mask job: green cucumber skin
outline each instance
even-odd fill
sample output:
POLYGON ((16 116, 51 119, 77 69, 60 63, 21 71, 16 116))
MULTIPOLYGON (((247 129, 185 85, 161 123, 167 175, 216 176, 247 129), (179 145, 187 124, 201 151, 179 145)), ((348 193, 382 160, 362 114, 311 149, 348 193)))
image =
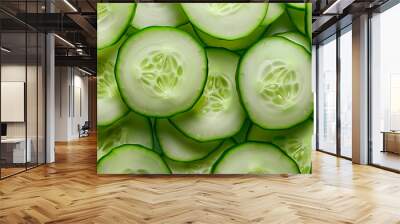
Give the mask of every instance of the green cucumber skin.
MULTIPOLYGON (((224 158, 225 157, 233 150, 235 150, 235 148, 239 148, 239 146, 249 143, 253 143, 266 144, 271 145, 279 149, 282 153, 286 155, 288 160, 290 160, 295 164, 296 164, 297 169, 298 173, 296 174, 300 174, 300 170, 297 165, 296 161, 295 161, 282 150, 277 146, 273 144, 269 143, 267 143, 259 141, 246 141, 246 142, 239 144, 237 144, 231 147, 225 151, 215 163, 212 169, 212 172, 215 176, 216 172, 216 169, 218 165, 224 158)), ((227 175, 225 174, 216 174, 219 175, 227 175)), ((247 174, 246 174, 244 175, 249 175, 247 174)), ((267 174, 266 174, 264 175, 269 175, 267 174)))
MULTIPOLYGON (((239 98, 240 102, 241 103, 248 118, 251 120, 251 118, 249 114, 249 111, 246 109, 245 104, 240 92, 239 83, 239 78, 240 72, 241 62, 238 65, 236 76, 236 81, 237 79, 236 86, 237 90, 239 94, 239 98)), ((271 129, 263 127, 261 128, 268 130, 283 130, 291 128, 300 124, 309 118, 313 113, 313 108, 312 106, 308 116, 303 120, 295 124, 283 128, 275 129, 271 129)), ((305 48, 301 46, 290 41, 288 42, 290 42, 295 46, 305 51, 305 54, 310 55, 305 48)), ((257 43, 247 50, 245 54, 241 57, 241 61, 244 61, 243 60, 246 55, 247 52, 252 48, 257 45, 257 43)), ((280 38, 285 40, 288 41, 286 38, 278 36, 272 36, 275 38, 280 38)), ((268 37, 264 37, 263 39, 267 38, 268 37)))
POLYGON ((114 38, 116 39, 111 42, 111 43, 99 48, 96 49, 98 50, 102 50, 115 44, 122 38, 128 29, 129 27, 130 29, 130 23, 132 19, 135 14, 136 6, 137 6, 136 3, 130 3, 133 4, 133 10, 132 10, 130 18, 125 26, 125 28, 123 32, 122 31, 120 35, 118 36, 120 37, 114 38))
MULTIPOLYGON (((134 19, 134 15, 133 15, 129 24, 134 28, 139 30, 142 29, 149 27, 159 26, 163 26, 178 27, 188 23, 189 21, 186 15, 180 4, 181 3, 175 3, 179 8, 180 9, 182 14, 186 17, 185 21, 182 21, 181 23, 174 25, 158 25, 160 24, 156 25, 153 25, 141 28, 139 27, 135 27, 132 23, 134 19)), ((148 4, 144 2, 137 2, 136 4, 136 8, 138 7, 138 3, 143 4, 148 4)), ((166 3, 169 4, 175 4, 173 3, 166 3)))
POLYGON ((171 170, 173 174, 211 174, 211 172, 212 168, 219 158, 224 152, 236 144, 235 143, 232 139, 227 139, 227 140, 223 142, 221 146, 220 146, 209 154, 208 156, 202 159, 196 161, 188 162, 181 162, 172 160, 167 157, 164 158, 164 159, 171 170))
POLYGON ((266 16, 263 21, 262 24, 268 26, 278 19, 286 10, 286 4, 284 3, 269 3, 266 16), (266 18, 268 17, 270 12, 269 11, 272 5, 272 4, 276 4, 276 7, 280 7, 278 8, 283 11, 280 11, 280 13, 275 14, 274 13, 272 17, 266 18))
MULTIPOLYGON (((308 17, 313 15, 309 15, 312 10, 312 5, 309 4, 311 3, 301 3, 305 6, 301 7, 296 7, 292 5, 289 3, 287 3, 287 10, 289 17, 292 22, 292 23, 300 33, 302 33, 310 39, 312 39, 311 35, 312 35, 311 27, 309 23, 309 22, 313 21, 308 17), (291 14, 294 13, 298 13, 303 14, 302 16, 304 21, 303 22, 303 26, 300 28, 296 22, 298 21, 298 17, 293 17, 295 16, 291 14)), ((301 4, 299 3, 297 3, 297 4, 301 4)))
POLYGON ((314 126, 312 119, 308 119, 300 124, 294 127, 289 129, 279 130, 266 130, 254 124, 251 127, 246 138, 248 142, 249 141, 256 141, 268 143, 273 144, 277 146, 296 162, 302 174, 309 174, 311 171, 311 165, 312 135, 314 126), (289 145, 282 144, 282 141, 289 142, 298 141, 294 143, 300 144, 305 147, 305 151, 309 154, 296 160, 295 155, 290 152, 291 151, 289 145), (308 162, 304 164, 304 158, 308 162))
POLYGON ((152 134, 153 140, 153 150, 159 154, 162 155, 164 154, 159 142, 159 140, 156 133, 156 128, 155 124, 156 120, 155 118, 149 118, 151 125, 152 134))
POLYGON ((305 4, 303 3, 286 3, 286 6, 291 8, 296 9, 302 10, 305 9, 305 4))
POLYGON ((306 3, 305 16, 306 31, 306 35, 310 40, 312 43, 312 3, 306 3))
MULTIPOLYGON (((128 111, 124 115, 114 122, 113 123, 106 126, 99 126, 98 129, 97 134, 97 138, 100 139, 101 137, 101 129, 105 129, 102 131, 107 132, 107 129, 111 128, 116 124, 124 119, 130 119, 126 117, 129 116, 130 113, 135 113, 133 112, 128 111)), ((144 117, 142 115, 142 118, 146 120, 148 124, 150 129, 150 133, 147 133, 152 136, 152 126, 150 118, 144 117)), ((152 138, 150 146, 146 145, 138 144, 132 144, 135 145, 140 145, 144 147, 148 147, 152 149, 156 148, 155 147, 155 143, 153 138, 152 138)), ((98 160, 102 158, 109 153, 112 149, 113 148, 121 146, 122 145, 131 144, 133 143, 125 143, 117 145, 116 145, 109 149, 107 153, 98 158, 98 160)), ((141 115, 136 114, 139 116, 141 116, 141 115)), ((98 151, 97 154, 99 153, 98 151)), ((99 142, 98 143, 99 145, 99 142)))
MULTIPOLYGON (((178 130, 181 134, 190 139, 199 142, 209 142, 221 140, 228 139, 231 137, 233 138, 240 133, 242 129, 246 124, 246 119, 242 126, 234 135, 226 137, 218 137, 214 139, 212 139, 205 141, 200 141, 192 137, 179 128, 172 120, 168 119, 168 120, 173 127, 178 130)), ((235 140, 236 142, 236 139, 235 140)))
MULTIPOLYGON (((97 162, 97 168, 102 162, 102 161, 106 159, 106 157, 112 154, 114 150, 122 147, 129 146, 137 146, 144 149, 145 150, 147 150, 152 153, 156 153, 154 151, 141 145, 133 144, 124 144, 119 146, 118 146, 112 149, 99 160, 97 162)), ((160 155, 160 158, 164 163, 166 167, 169 171, 169 175, 170 174, 172 173, 169 167, 160 155)), ((152 174, 135 174, 138 175, 154 175, 152 174)), ((128 174, 131 175, 133 174, 128 174)))
POLYGON ((268 37, 273 36, 284 33, 289 32, 298 32, 297 28, 295 27, 290 18, 286 9, 285 12, 278 18, 272 23, 269 25, 264 35, 264 37, 268 37))
MULTIPOLYGON (((203 157, 191 160, 187 160, 183 161, 184 160, 179 160, 172 158, 166 154, 163 146, 162 146, 159 135, 157 129, 157 125, 158 119, 155 119, 154 124, 154 130, 156 137, 158 143, 162 151, 162 154, 166 156, 168 158, 173 161, 180 162, 195 162, 203 159, 207 157, 214 151, 220 147, 224 142, 225 141, 222 141, 216 146, 206 154, 203 157)), ((166 121, 181 134, 186 137, 196 142, 200 142, 185 135, 175 127, 173 123, 168 120, 166 121)), ((217 139, 216 141, 218 141, 217 139)))
POLYGON ((238 39, 232 40, 227 40, 214 37, 202 31, 200 29, 194 28, 193 29, 196 34, 196 35, 201 41, 204 45, 210 48, 220 48, 225 49, 231 51, 237 51, 246 50, 263 37, 267 30, 268 26, 261 25, 255 29, 252 33, 247 36, 238 39), (245 38, 250 39, 251 35, 256 35, 256 37, 250 41, 248 41, 248 39, 246 44, 241 44, 235 43, 240 46, 242 47, 234 46, 230 46, 228 45, 233 45, 235 41, 239 42, 244 40, 245 38), (264 30, 259 33, 257 33, 257 29, 262 29, 264 30), (202 39, 200 31, 201 32, 203 32, 204 37, 202 39), (223 43, 216 43, 216 41, 220 41, 223 43), (209 38, 208 42, 204 39, 206 39, 209 38))
MULTIPOLYGON (((308 46, 304 46, 300 43, 299 43, 294 40, 293 40, 286 36, 286 34, 290 34, 295 32, 288 32, 286 33, 277 34, 276 36, 282 37, 302 47, 310 54, 311 54, 311 44, 310 42, 308 46)), ((306 38, 308 39, 309 38, 305 36, 301 33, 299 32, 296 32, 297 34, 301 35, 306 38)))
MULTIPOLYGON (((189 138, 195 141, 200 142, 208 142, 222 140, 232 137, 233 137, 239 134, 244 126, 246 125, 246 120, 248 119, 245 119, 242 125, 233 135, 229 136, 216 137, 208 140, 204 141, 197 140, 197 139, 190 135, 180 128, 179 127, 179 126, 175 124, 172 120, 173 117, 171 117, 167 120, 169 120, 170 124, 172 124, 180 133, 189 138)), ((229 50, 224 48, 210 47, 206 47, 204 48, 207 52, 207 49, 212 49, 216 50, 220 49, 221 50, 228 51, 233 54, 239 57, 238 66, 237 64, 236 72, 237 74, 238 70, 241 56, 235 52, 229 50)), ((237 80, 236 80, 237 76, 235 73, 235 84, 234 84, 236 87, 237 80)), ((243 106, 240 102, 240 104, 242 107, 243 109, 243 106)), ((246 116, 247 118, 247 113, 245 110, 246 116)), ((208 72, 207 74, 207 79, 208 77, 208 72)), ((240 95, 239 97, 239 102, 240 100, 240 95)), ((239 95, 239 92, 236 93, 239 95)), ((204 88, 203 91, 204 93, 204 88)))
MULTIPOLYGON (((118 89, 121 95, 121 97, 124 102, 130 109, 131 110, 143 116, 155 118, 167 118, 172 117, 178 114, 190 111, 197 102, 201 97, 203 93, 205 85, 206 85, 207 81, 207 74, 205 80, 204 78, 203 87, 203 91, 200 92, 199 95, 192 105, 188 109, 180 111, 166 117, 164 116, 149 116, 148 114, 142 113, 129 106, 126 102, 126 98, 122 93, 120 88, 118 84, 118 88, 118 89)), ((129 40, 131 38, 140 33, 150 29, 169 29, 171 28, 163 27, 158 27, 154 26, 152 27, 148 27, 141 30, 135 33, 128 38, 125 42, 129 40)), ((118 67, 121 49, 125 46, 121 45, 119 52, 118 50, 117 60, 115 64, 115 70, 117 67, 118 67)), ((202 45, 192 36, 188 34, 203 50, 205 55, 206 55, 206 52, 202 45)), ((208 74, 208 61, 207 57, 205 57, 205 63, 207 64, 205 73, 208 74)), ((116 69, 115 71, 116 75, 117 85, 119 81, 118 82, 119 71, 118 73, 116 69)), ((187 34, 187 33, 182 30, 175 28, 178 31, 187 34)))
POLYGON ((242 127, 237 134, 236 134, 231 138, 237 143, 244 143, 247 139, 248 133, 252 125, 252 122, 247 118, 243 124, 242 127))
MULTIPOLYGON (((126 39, 127 37, 127 33, 125 33, 119 40, 118 42, 110 46, 100 50, 97 50, 98 57, 99 59, 97 63, 98 73, 100 73, 99 65, 99 61, 104 61, 113 60, 112 64, 113 62, 114 68, 113 66, 114 80, 116 85, 118 89, 118 85, 115 79, 115 66, 119 49, 120 47, 126 39)), ((124 104, 124 112, 119 115, 121 116, 118 116, 113 119, 105 121, 104 120, 100 120, 99 121, 100 117, 98 113, 97 120, 97 125, 103 127, 112 125, 114 123, 125 116, 129 113, 129 109, 123 100, 121 95, 119 92, 119 97, 122 104, 124 104)), ((101 98, 98 98, 97 102, 97 106, 99 110, 101 110, 101 106, 99 104, 101 98)), ((98 74, 98 79, 100 76, 100 74, 98 74)), ((99 82, 99 79, 96 81, 99 82)))
POLYGON ((203 47, 207 46, 206 45, 201 39, 198 35, 194 28, 190 23, 186 23, 186 24, 181 25, 176 28, 180 29, 185 32, 189 34, 203 47))
POLYGON ((263 22, 268 10, 268 3, 267 3, 265 12, 263 17, 259 22, 257 26, 251 31, 242 36, 239 37, 226 39, 227 38, 218 37, 214 36, 206 31, 205 31, 197 26, 196 27, 196 23, 192 22, 190 17, 186 11, 184 7, 182 7, 183 11, 186 15, 189 21, 192 25, 194 29, 194 30, 198 29, 203 32, 213 37, 223 40, 228 40, 226 41, 239 39, 245 37, 249 35, 253 32, 255 31, 255 29, 261 25, 262 25, 263 22))

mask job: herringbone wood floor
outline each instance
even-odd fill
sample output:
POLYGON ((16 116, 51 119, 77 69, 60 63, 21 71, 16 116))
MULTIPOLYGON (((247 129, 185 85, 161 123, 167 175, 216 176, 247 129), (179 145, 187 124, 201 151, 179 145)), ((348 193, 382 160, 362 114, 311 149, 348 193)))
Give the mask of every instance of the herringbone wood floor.
POLYGON ((340 159, 321 153, 315 153, 313 166, 314 174, 306 176, 211 177, 169 177, 97 176, 95 167, 96 155, 96 140, 92 137, 80 141, 57 145, 57 163, 37 168, 16 176, 0 181, 0 223, 164 223, 176 224, 181 223, 308 223, 371 223, 375 224, 400 223, 400 175, 366 166, 352 165, 349 161, 340 159))

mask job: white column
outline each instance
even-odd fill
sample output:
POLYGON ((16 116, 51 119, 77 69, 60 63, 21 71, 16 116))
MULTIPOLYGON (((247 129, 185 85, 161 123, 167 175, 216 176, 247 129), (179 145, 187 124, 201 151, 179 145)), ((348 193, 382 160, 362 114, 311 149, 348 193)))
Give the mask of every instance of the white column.
POLYGON ((46 146, 47 144, 46 153, 46 163, 51 163, 55 161, 55 146, 54 142, 55 130, 55 49, 54 34, 46 34, 46 50, 47 48, 46 57, 46 61, 47 65, 46 70, 46 88, 47 86, 46 93, 46 116, 47 114, 46 121, 46 146))
POLYGON ((352 93, 353 97, 352 102, 352 159, 354 163, 361 164, 368 164, 368 15, 362 15, 354 19, 353 18, 352 31, 352 48, 353 52, 352 59, 352 70, 353 75, 352 84, 352 93))

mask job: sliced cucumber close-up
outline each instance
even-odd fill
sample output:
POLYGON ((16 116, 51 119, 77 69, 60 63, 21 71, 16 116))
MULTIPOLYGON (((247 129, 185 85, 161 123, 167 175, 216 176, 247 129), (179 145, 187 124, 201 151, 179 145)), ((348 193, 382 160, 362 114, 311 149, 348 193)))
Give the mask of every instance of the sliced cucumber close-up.
POLYGON ((206 48, 208 63, 208 80, 201 98, 190 111, 174 116, 171 120, 178 129, 186 135, 198 141, 208 141, 226 138, 230 137, 237 133, 243 125, 246 115, 240 103, 239 97, 236 90, 236 72, 239 59, 238 55, 220 48, 206 48))
POLYGON ((310 41, 311 44, 312 36, 312 3, 307 3, 306 5, 306 9, 305 14, 306 12, 305 18, 306 16, 306 33, 310 41))
POLYGON ((295 26, 292 23, 287 13, 285 11, 280 17, 271 24, 268 26, 267 30, 264 35, 266 37, 288 32, 297 32, 297 30, 295 26))
POLYGON ((298 32, 289 32, 285 33, 279 34, 277 36, 283 37, 293 42, 302 46, 303 47, 311 54, 311 45, 309 39, 305 36, 298 32))
POLYGON ((238 76, 238 88, 242 102, 252 122, 266 129, 283 129, 292 127, 304 121, 309 117, 313 110, 313 96, 311 82, 311 56, 304 48, 282 37, 269 37, 260 41, 247 51, 241 61, 238 76))
POLYGON ((119 50, 116 67, 116 79, 122 96, 126 104, 134 111, 147 116, 158 117, 168 117, 189 110, 196 102, 201 95, 207 78, 207 60, 205 51, 199 43, 190 35, 176 28, 164 27, 150 27, 136 33, 128 38, 119 50))
POLYGON ((240 144, 245 142, 247 139, 248 132, 252 124, 252 122, 247 118, 244 123, 239 132, 232 137, 232 138, 235 142, 240 144))
POLYGON ((190 23, 186 23, 186 24, 179 26, 177 28, 191 35, 196 41, 203 46, 205 46, 205 44, 203 42, 199 37, 193 27, 190 23))
POLYGON ((166 119, 157 119, 155 126, 157 138, 162 149, 165 155, 169 158, 173 160, 180 161, 192 161, 201 159, 205 157, 218 147, 222 142, 222 140, 211 141, 207 142, 199 142, 188 137, 187 137, 180 132, 166 119))
POLYGON ((103 50, 101 53, 103 54, 101 60, 98 60, 97 65, 98 72, 97 77, 97 106, 98 110, 97 117, 97 124, 100 126, 106 126, 111 124, 119 119, 128 112, 128 108, 123 101, 121 96, 115 79, 115 75, 114 71, 116 59, 118 51, 118 46, 113 46, 103 50))
POLYGON ((97 173, 100 174, 169 174, 171 173, 168 167, 159 155, 149 149, 139 145, 123 145, 115 148, 109 153, 100 160, 97 165, 97 173))
POLYGON ((134 28, 140 29, 152 26, 170 26, 175 27, 188 22, 187 18, 182 9, 179 3, 148 3, 142 2, 144 3, 137 3, 137 6, 135 14, 131 22, 131 26, 136 27, 134 28))
POLYGON ((286 7, 289 16, 293 24, 294 24, 298 31, 309 37, 309 33, 311 30, 311 20, 312 14, 311 9, 312 11, 312 5, 310 9, 310 7, 311 3, 287 3, 287 9, 286 7))
POLYGON ((260 141, 275 144, 294 160, 297 164, 301 172, 302 173, 307 174, 311 172, 311 150, 312 146, 313 124, 312 120, 309 119, 304 122, 292 128, 283 130, 266 130, 254 125, 250 129, 247 140, 252 141, 260 141))
POLYGON ((172 160, 167 157, 164 158, 164 159, 171 170, 173 174, 210 174, 213 166, 223 153, 235 144, 232 140, 228 139, 218 148, 209 155, 203 159, 194 161, 192 162, 181 162, 172 160))
POLYGON ((267 13, 262 23, 262 25, 267 26, 274 22, 277 19, 285 12, 285 3, 269 3, 267 13))
POLYGON ((277 146, 271 144, 255 142, 248 142, 234 147, 225 152, 215 166, 213 170, 213 174, 298 174, 299 170, 295 162, 278 148, 277 146))
POLYGON ((192 24, 198 29, 209 35, 219 39, 232 40, 242 38, 251 34, 261 23, 265 17, 269 3, 181 3, 182 7, 192 24))
POLYGON ((312 3, 288 2, 198 2, 150 2, 106 3, 97 4, 97 31, 97 109, 97 170, 99 174, 301 174, 312 173, 311 161, 313 126, 313 100, 311 55, 312 47, 312 3))
POLYGON ((212 47, 219 47, 234 51, 241 50, 247 48, 260 39, 266 30, 267 26, 258 26, 252 33, 247 36, 237 39, 233 40, 229 40, 219 39, 209 35, 201 30, 197 30, 196 32, 200 38, 207 46, 212 47))
POLYGON ((133 112, 130 112, 122 118, 111 125, 105 127, 99 126, 97 131, 98 133, 98 145, 97 158, 99 159, 108 153, 114 147, 126 144, 135 144, 142 145, 148 148, 153 148, 153 142, 152 135, 151 124, 149 119, 133 112))
POLYGON ((117 42, 127 29, 134 14, 136 5, 135 3, 97 3, 97 48, 100 49, 110 46, 117 42))

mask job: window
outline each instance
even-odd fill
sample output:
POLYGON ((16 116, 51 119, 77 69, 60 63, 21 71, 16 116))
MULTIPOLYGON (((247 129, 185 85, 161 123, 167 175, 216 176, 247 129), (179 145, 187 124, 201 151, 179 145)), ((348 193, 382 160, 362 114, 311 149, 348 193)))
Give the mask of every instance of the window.
POLYGON ((340 41, 340 154, 345 157, 352 158, 352 38, 351 25, 341 32, 340 41))
POLYGON ((318 149, 324 151, 332 153, 336 153, 336 75, 336 36, 333 36, 323 43, 319 45, 318 50, 318 120, 318 149))
POLYGON ((398 58, 400 50, 400 30, 395 28, 400 20, 400 5, 397 5, 381 13, 374 14, 371 20, 371 35, 372 44, 371 53, 372 66, 371 76, 370 119, 371 123, 370 128, 370 136, 372 143, 370 151, 370 160, 373 164, 396 170, 400 170, 400 102, 399 98, 400 94, 400 64, 398 58))

